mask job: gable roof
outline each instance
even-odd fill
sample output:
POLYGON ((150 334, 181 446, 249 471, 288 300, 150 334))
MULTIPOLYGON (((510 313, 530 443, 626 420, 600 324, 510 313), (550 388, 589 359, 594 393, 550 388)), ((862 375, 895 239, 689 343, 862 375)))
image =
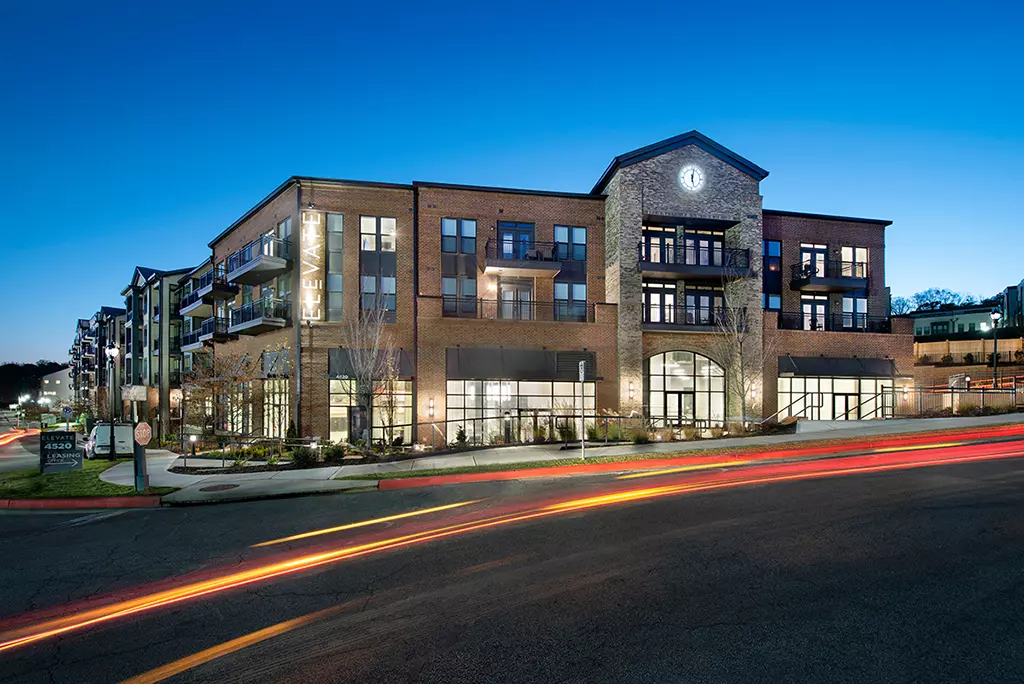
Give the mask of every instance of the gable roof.
POLYGON ((618 169, 637 163, 685 146, 692 144, 760 181, 767 177, 769 172, 721 145, 694 129, 686 133, 625 153, 614 158, 592 190, 592 194, 602 193, 605 187, 618 169))

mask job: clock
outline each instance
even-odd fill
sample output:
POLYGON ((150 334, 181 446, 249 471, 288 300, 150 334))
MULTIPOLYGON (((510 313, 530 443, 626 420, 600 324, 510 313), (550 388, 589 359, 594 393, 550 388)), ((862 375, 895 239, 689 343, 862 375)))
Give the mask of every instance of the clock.
POLYGON ((680 183, 684 189, 691 191, 697 191, 703 186, 704 180, 702 171, 696 165, 687 165, 680 170, 679 177, 680 183))

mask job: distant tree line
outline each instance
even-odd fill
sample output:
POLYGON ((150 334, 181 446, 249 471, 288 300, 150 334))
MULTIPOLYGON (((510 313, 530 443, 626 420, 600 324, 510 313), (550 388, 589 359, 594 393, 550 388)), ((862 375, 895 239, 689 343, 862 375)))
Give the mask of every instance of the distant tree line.
POLYGON ((971 294, 957 292, 942 288, 930 288, 919 292, 908 298, 899 296, 891 298, 890 309, 892 315, 905 315, 913 312, 932 311, 937 311, 973 305, 988 305, 997 306, 1001 297, 997 295, 981 300, 971 294))
POLYGON ((42 377, 66 368, 68 364, 47 360, 40 360, 35 363, 5 363, 0 366, 0 407, 5 408, 8 404, 16 402, 19 396, 30 392, 34 395, 37 391, 42 377))

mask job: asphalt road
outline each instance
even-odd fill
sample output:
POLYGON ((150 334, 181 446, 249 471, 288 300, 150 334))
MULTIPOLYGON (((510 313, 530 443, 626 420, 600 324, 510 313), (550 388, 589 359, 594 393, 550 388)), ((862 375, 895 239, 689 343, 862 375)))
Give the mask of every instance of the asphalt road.
MULTIPOLYGON (((964 682, 1024 682, 1024 515, 1024 458, 685 493, 527 520, 384 551, 138 614, 0 653, 0 682, 117 682, 191 656, 169 682, 964 682), (239 638, 214 655, 203 651, 239 638)), ((110 592, 124 599, 131 587, 200 573, 203 578, 281 558, 407 535, 530 502, 600 495, 617 482, 607 477, 479 484, 193 508, 89 514, 0 513, 0 619, 38 611, 110 592), (251 544, 324 527, 477 499, 484 501, 442 512, 253 550, 251 544)), ((632 486, 654 487, 670 481, 669 476, 635 481, 632 486)))
POLYGON ((5 445, 0 445, 0 472, 13 471, 39 467, 39 440, 38 435, 30 435, 5 445))

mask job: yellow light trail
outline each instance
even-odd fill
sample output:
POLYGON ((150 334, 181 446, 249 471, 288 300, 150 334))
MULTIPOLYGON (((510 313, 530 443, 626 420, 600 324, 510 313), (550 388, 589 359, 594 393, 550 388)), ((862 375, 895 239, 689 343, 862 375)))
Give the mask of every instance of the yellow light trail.
POLYGON ((318 611, 259 630, 185 657, 126 680, 121 684, 155 684, 171 677, 247 647, 288 632, 342 611, 355 602, 348 603, 318 611))
POLYGON ((872 453, 880 453, 906 451, 943 448, 959 446, 963 445, 963 442, 954 442, 950 443, 926 444, 896 447, 881 448, 872 450, 872 453))
POLYGON ((252 545, 251 548, 263 547, 305 539, 347 530, 360 528, 413 517, 454 509, 480 502, 482 499, 462 502, 383 517, 381 518, 363 521, 298 534, 252 545))
POLYGON ((747 460, 740 460, 705 464, 693 465, 633 473, 625 475, 618 476, 617 479, 624 480, 641 478, 669 474, 710 469, 750 464, 754 461, 747 460))
POLYGON ((747 485, 817 478, 835 475, 857 474, 1021 456, 1024 452, 1017 451, 1011 453, 989 454, 903 463, 856 467, 779 475, 771 475, 734 480, 697 482, 631 490, 555 503, 534 509, 450 525, 434 529, 262 565, 248 570, 231 573, 218 578, 194 582, 182 586, 95 608, 65 617, 53 619, 0 634, 0 652, 161 607, 172 605, 256 583, 383 551, 427 542, 465 533, 571 512, 672 495, 682 492, 700 492, 747 485))

